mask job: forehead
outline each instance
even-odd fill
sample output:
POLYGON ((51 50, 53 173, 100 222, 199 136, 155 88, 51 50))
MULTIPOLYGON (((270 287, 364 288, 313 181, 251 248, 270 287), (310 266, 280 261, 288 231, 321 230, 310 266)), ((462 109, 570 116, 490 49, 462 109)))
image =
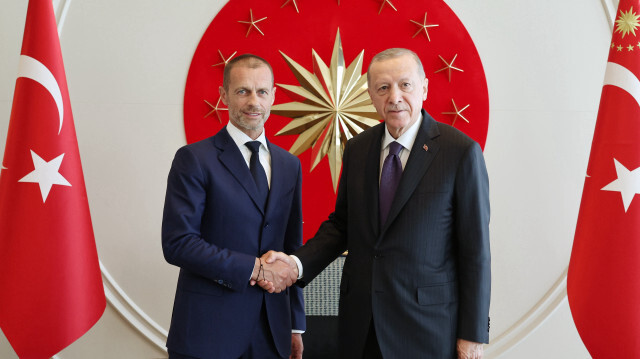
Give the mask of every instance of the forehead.
POLYGON ((264 65, 260 65, 256 67, 244 65, 245 64, 237 64, 229 71, 229 83, 230 87, 271 87, 273 83, 272 75, 270 69, 264 65))
POLYGON ((391 81, 410 78, 418 78, 419 80, 418 66, 412 56, 405 54, 400 56, 375 62, 371 64, 369 71, 370 78, 373 83, 381 81, 391 81))

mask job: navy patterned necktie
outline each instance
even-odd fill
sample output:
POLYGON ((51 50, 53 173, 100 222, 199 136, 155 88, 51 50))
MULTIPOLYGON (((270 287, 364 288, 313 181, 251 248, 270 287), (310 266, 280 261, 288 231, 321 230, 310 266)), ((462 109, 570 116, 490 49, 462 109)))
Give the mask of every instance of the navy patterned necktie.
POLYGON ((384 161, 380 179, 379 198, 380 223, 382 227, 386 222, 394 196, 402 175, 402 165, 399 154, 403 147, 402 145, 394 141, 389 144, 389 152, 384 161))
POLYGON ((252 175, 258 190, 258 197, 261 202, 262 208, 264 209, 266 204, 269 191, 269 189, 265 170, 261 164, 259 158, 259 153, 261 142, 257 141, 251 141, 244 144, 251 150, 252 154, 250 160, 250 171, 252 175))

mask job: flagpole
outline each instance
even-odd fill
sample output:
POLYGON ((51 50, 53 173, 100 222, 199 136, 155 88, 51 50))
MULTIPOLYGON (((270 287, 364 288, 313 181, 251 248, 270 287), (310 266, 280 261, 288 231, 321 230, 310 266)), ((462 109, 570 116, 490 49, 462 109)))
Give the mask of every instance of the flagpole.
POLYGON ((59 0, 63 2, 63 6, 61 12, 60 10, 60 14, 56 14, 57 22, 57 29, 59 37, 60 39, 62 36, 62 32, 65 21, 71 4, 71 0, 59 0))

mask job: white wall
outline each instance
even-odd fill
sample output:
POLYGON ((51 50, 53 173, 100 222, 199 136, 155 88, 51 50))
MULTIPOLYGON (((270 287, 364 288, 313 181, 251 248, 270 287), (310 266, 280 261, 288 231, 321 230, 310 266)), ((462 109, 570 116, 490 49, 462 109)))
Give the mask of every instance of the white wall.
MULTIPOLYGON (((567 303, 565 279, 611 34, 606 6, 616 8, 610 0, 477 1, 473 0, 447 0, 474 38, 485 68, 490 94, 490 124, 485 154, 491 180, 493 281, 492 316, 492 343, 485 349, 489 358, 589 358, 573 325, 567 303)), ((169 323, 177 270, 164 262, 160 246, 160 226, 167 172, 175 150, 185 142, 182 115, 184 85, 192 54, 209 22, 226 1, 222 0, 58 0, 54 2, 59 17, 66 7, 61 42, 100 259, 114 281, 106 283, 115 305, 108 305, 105 315, 89 333, 58 355, 62 359, 85 358, 162 358, 167 354, 150 339, 162 340, 169 323), (130 305, 139 306, 160 328, 141 317, 130 305), (132 302, 115 293, 118 285, 132 302)), ((0 7, 0 156, 4 148, 27 5, 26 0, 6 0, 0 7)), ((5 338, 0 333, 0 358, 17 358, 5 338)))

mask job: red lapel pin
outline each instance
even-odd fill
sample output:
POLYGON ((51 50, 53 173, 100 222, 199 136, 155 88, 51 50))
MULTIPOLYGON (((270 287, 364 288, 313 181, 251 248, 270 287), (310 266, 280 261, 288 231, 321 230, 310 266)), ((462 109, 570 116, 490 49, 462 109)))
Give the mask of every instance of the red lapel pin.
POLYGON ((429 148, 428 147, 425 143, 423 146, 423 149, 426 151, 428 151, 429 148))

